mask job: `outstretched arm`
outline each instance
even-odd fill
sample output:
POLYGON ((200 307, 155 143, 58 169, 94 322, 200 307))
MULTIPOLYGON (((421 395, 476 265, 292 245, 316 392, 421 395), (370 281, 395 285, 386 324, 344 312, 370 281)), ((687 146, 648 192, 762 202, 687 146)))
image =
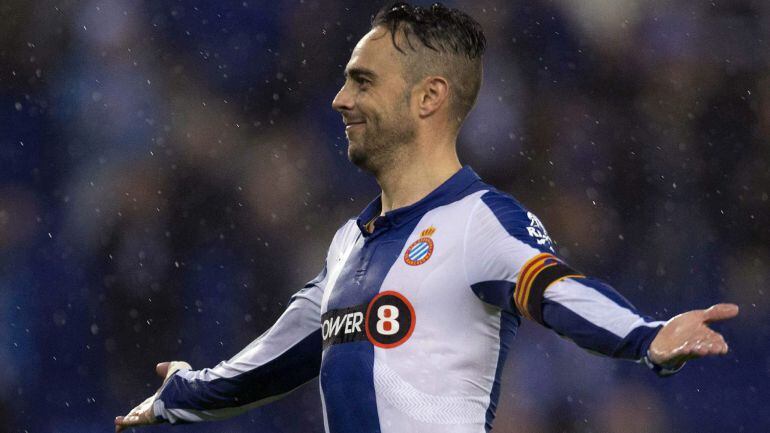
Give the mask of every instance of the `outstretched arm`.
POLYGON ((171 368, 163 363, 158 365, 158 373, 165 377, 164 383, 155 395, 150 397, 124 417, 115 418, 116 431, 132 426, 137 426, 161 422, 180 423, 195 422, 227 418, 281 397, 318 375, 321 357, 320 304, 325 277, 324 272, 293 297, 287 309, 272 327, 231 359, 220 363, 216 367, 193 371, 188 364, 171 363, 171 368))
POLYGON ((719 304, 707 310, 697 310, 684 313, 666 322, 655 321, 640 314, 634 306, 608 285, 598 280, 586 277, 573 270, 552 254, 542 253, 525 263, 518 275, 514 298, 518 310, 525 316, 550 328, 587 349, 609 356, 643 361, 659 374, 666 375, 676 372, 689 359, 726 353, 728 348, 722 336, 709 328, 707 324, 712 321, 728 319, 738 314, 738 306, 731 304, 719 304))
POLYGON ((709 328, 707 324, 713 321, 729 319, 738 314, 738 306, 731 304, 719 304, 707 310, 696 310, 684 313, 666 322, 655 321, 643 316, 624 298, 610 286, 597 280, 580 275, 553 255, 544 252, 526 263, 519 274, 514 296, 517 308, 523 315, 540 323, 571 339, 584 348, 610 356, 643 361, 659 374, 666 375, 676 372, 687 360, 710 355, 726 354, 728 347, 722 336, 709 328))
POLYGON ((732 304, 719 304, 707 310, 690 311, 665 322, 652 319, 639 313, 633 305, 610 286, 599 280, 585 276, 571 268, 555 254, 555 249, 541 222, 531 213, 522 208, 513 198, 492 190, 482 196, 482 201, 473 212, 466 236, 466 273, 472 289, 482 301, 495 305, 507 312, 524 316, 549 328, 588 350, 612 357, 629 359, 645 363, 660 375, 675 373, 687 359, 726 353, 727 347, 722 336, 707 327, 711 321, 728 319, 738 314, 738 307, 732 304))

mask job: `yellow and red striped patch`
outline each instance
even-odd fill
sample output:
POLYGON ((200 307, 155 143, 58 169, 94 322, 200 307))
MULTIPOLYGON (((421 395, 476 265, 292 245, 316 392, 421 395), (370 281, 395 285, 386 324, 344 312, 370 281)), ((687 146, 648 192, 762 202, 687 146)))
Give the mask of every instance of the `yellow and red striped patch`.
POLYGON ((562 261, 552 254, 548 253, 541 253, 528 260, 521 268, 514 293, 514 297, 515 305, 524 317, 540 322, 541 318, 539 312, 532 311, 532 308, 541 308, 541 299, 544 291, 551 284, 562 279, 572 277, 583 277, 583 275, 576 272, 567 267, 562 261), (533 289, 535 286, 536 297, 540 299, 530 299, 533 289), (554 272, 544 272, 547 270, 554 267, 562 268, 554 272), (542 275, 542 278, 537 278, 542 275))

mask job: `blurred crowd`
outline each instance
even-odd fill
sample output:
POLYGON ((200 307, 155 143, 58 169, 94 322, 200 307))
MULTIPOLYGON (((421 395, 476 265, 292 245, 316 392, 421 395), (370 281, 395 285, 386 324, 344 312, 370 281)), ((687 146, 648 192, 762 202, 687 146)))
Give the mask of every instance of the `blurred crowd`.
MULTIPOLYGON (((4 0, 0 3, 0 370, 0 432, 109 432, 113 416, 124 413, 159 386, 152 369, 158 360, 185 359, 196 367, 211 366, 235 353, 269 327, 285 307, 289 297, 319 271, 333 232, 378 193, 377 184, 347 161, 343 124, 330 106, 352 48, 365 31, 381 2, 300 0, 179 1, 98 0, 43 2, 4 0)), ((681 0, 484 0, 445 3, 465 10, 481 23, 489 40, 480 99, 460 135, 460 158, 489 182, 510 193, 539 215, 564 256, 575 268, 608 281, 642 310, 659 319, 723 300, 740 304, 740 318, 716 327, 724 333, 733 350, 727 357, 693 362, 675 377, 663 380, 639 365, 590 355, 532 323, 524 323, 507 362, 495 432, 563 432, 770 431, 770 265, 770 3, 759 0, 692 2, 681 0)), ((181 427, 188 432, 322 432, 318 383, 312 382, 287 398, 224 423, 181 427)))

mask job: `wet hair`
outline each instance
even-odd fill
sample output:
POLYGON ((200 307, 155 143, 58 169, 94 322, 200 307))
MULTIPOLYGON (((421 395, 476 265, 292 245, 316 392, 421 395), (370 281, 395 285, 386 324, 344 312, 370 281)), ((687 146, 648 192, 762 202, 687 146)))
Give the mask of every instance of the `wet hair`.
POLYGON ((439 3, 434 4, 428 8, 413 6, 405 2, 397 2, 386 5, 372 18, 372 28, 383 26, 389 31, 395 48, 404 55, 404 63, 408 84, 413 85, 428 75, 442 75, 450 84, 450 105, 459 127, 475 103, 482 82, 482 58, 486 45, 486 39, 479 23, 467 14, 457 9, 450 9, 439 3), (398 34, 402 34, 401 45, 397 39, 398 34))

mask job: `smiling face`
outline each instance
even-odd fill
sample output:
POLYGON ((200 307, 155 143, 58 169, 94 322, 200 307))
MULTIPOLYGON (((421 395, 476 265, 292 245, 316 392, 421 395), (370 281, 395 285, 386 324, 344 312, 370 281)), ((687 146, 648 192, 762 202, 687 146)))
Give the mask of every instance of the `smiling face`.
POLYGON ((342 114, 349 144, 347 157, 356 165, 375 174, 398 159, 405 148, 415 140, 417 126, 416 117, 410 110, 411 90, 406 81, 402 62, 391 41, 390 33, 382 27, 376 27, 361 39, 354 49, 345 70, 345 83, 332 102, 333 108, 342 114))

